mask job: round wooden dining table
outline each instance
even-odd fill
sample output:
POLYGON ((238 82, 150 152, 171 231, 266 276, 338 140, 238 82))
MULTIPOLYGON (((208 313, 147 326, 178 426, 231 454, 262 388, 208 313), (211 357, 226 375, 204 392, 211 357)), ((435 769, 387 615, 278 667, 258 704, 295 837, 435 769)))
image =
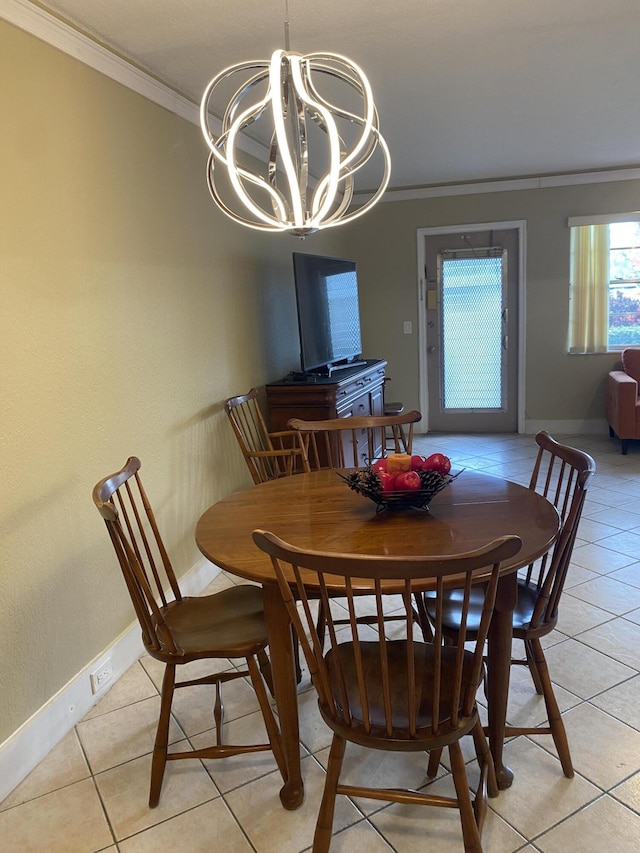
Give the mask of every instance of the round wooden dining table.
POLYGON ((448 555, 473 550, 503 535, 515 534, 522 539, 522 548, 513 560, 503 565, 488 641, 487 688, 489 741, 500 789, 510 787, 514 774, 503 764, 503 746, 507 707, 512 636, 512 616, 517 594, 517 570, 549 551, 559 533, 559 517, 553 505, 533 490, 501 478, 474 471, 463 471, 449 486, 432 500, 428 510, 376 511, 375 503, 351 490, 334 470, 323 470, 286 477, 253 486, 224 498, 204 512, 196 525, 196 543, 204 556, 231 574, 262 584, 276 702, 287 764, 287 778, 279 796, 285 808, 295 809, 303 802, 304 790, 301 775, 295 663, 290 620, 280 594, 270 559, 252 541, 253 529, 267 530, 299 548, 334 552, 399 556, 448 555))

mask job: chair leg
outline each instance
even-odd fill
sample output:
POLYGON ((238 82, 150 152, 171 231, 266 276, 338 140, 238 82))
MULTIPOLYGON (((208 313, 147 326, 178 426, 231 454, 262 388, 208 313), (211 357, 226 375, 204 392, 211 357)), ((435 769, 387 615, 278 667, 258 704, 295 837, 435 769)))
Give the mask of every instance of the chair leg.
POLYGON ((260 673, 254 657, 247 657, 247 665, 253 687, 261 709, 270 745, 275 759, 284 781, 286 783, 288 776, 287 777, 286 761, 282 745, 281 735, 275 720, 260 673))
POLYGON ((433 642, 434 639, 432 627, 428 617, 424 601, 424 597, 423 593, 414 593, 414 607, 413 611, 415 620, 417 622, 423 636, 424 642, 433 642))
POLYGON ((455 741, 448 746, 449 750, 453 779, 456 791, 461 821, 465 853, 482 853, 481 838, 475 815, 474 805, 472 804, 464 761, 459 741, 455 741))
POLYGON ((524 644, 527 665, 529 669, 537 694, 543 695, 543 688, 531 644, 531 641, 525 639, 524 644))
POLYGON ((166 664, 161 691, 161 704, 152 760, 149 807, 154 808, 158 805, 161 791, 166 762, 170 716, 175 680, 175 664, 166 664))
MULTIPOLYGON (((481 773, 481 784, 483 789, 489 797, 494 798, 499 795, 499 790, 496 777, 493 759, 485 732, 479 719, 472 732, 475 750, 481 773)), ((478 822, 481 830, 480 822, 478 822)))
POLYGON ((257 654, 257 658, 260 672, 273 698, 275 698, 272 674, 270 661, 264 649, 261 649, 257 654))
POLYGON ((324 610, 324 605, 322 601, 319 601, 316 623, 316 632, 321 646, 324 646, 324 640, 326 628, 326 618, 324 610))
POLYGON ((543 690, 543 693, 550 729, 564 774, 567 778, 573 778, 574 772, 565 728, 553 689, 546 661, 540 640, 534 638, 531 642, 531 647, 543 690))
POLYGON ((429 754, 429 758, 427 771, 427 775, 429 779, 433 779, 437 774, 438 768, 440 763, 442 752, 442 748, 432 750, 429 754))
POLYGON ((328 853, 330 847, 337 790, 338 783, 344 757, 346 745, 345 739, 334 733, 330 752, 324 790, 317 821, 313 844, 313 853, 328 853))

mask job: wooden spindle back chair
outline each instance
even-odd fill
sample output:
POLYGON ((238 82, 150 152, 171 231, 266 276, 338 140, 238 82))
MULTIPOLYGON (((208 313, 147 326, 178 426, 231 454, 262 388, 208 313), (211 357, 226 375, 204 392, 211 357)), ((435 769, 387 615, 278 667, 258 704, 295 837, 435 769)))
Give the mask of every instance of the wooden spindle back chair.
POLYGON ((258 401, 258 389, 252 388, 247 394, 231 397, 224 402, 225 409, 252 477, 256 484, 308 469, 306 458, 301 445, 299 432, 291 430, 269 432, 258 401))
POLYGON ((362 467, 375 458, 387 455, 387 448, 396 452, 411 453, 412 448, 414 424, 421 420, 421 412, 414 410, 390 416, 359 416, 313 421, 292 418, 287 425, 300 434, 306 451, 309 465, 312 470, 327 468, 347 468, 362 467), (387 436, 392 436, 391 447, 389 448, 387 436))
MULTIPOLYGON (((596 468, 593 458, 584 452, 558 442, 545 430, 535 436, 538 449, 529 487, 547 498, 557 509, 561 524, 561 530, 553 548, 539 560, 520 571, 518 579, 518 597, 513 616, 513 637, 523 641, 526 657, 512 659, 512 665, 523 665, 529 668, 537 693, 544 697, 548 723, 546 727, 506 726, 505 737, 524 734, 550 734, 553 738, 565 777, 571 778, 574 774, 566 732, 554 692, 542 646, 541 639, 556 627, 561 599, 588 487, 596 468)), ((460 616, 455 594, 451 593, 445 605, 445 636, 456 636, 459 628, 460 616)), ((426 636, 431 636, 435 604, 425 593, 417 608, 426 636)), ((469 637, 475 636, 476 626, 481 613, 479 607, 473 603, 466 630, 469 637)))
POLYGON ((285 779, 285 761, 278 728, 266 693, 264 681, 272 688, 270 665, 266 654, 267 634, 264 622, 262 589, 252 585, 233 586, 212 595, 193 597, 183 597, 139 474, 141 464, 138 458, 130 457, 123 469, 99 481, 93 489, 93 500, 105 523, 119 562, 142 632, 143 644, 149 655, 166 664, 161 693, 161 706, 152 762, 149 804, 152 808, 158 804, 167 760, 227 757, 238 753, 271 750, 285 779), (168 734, 174 689, 202 684, 215 685, 215 699, 212 710, 216 731, 216 745, 189 751, 168 753, 168 734), (223 710, 221 696, 221 683, 249 675, 263 714, 269 744, 225 745, 222 738, 223 710), (231 669, 192 680, 175 682, 176 667, 199 659, 245 658, 247 670, 231 669))
POLYGON ((487 793, 498 795, 493 764, 476 706, 476 691, 483 674, 482 646, 491 620, 501 561, 514 556, 522 546, 519 537, 505 537, 473 552, 449 557, 390 557, 337 554, 301 550, 259 529, 253 533, 255 543, 271 557, 283 599, 308 664, 323 720, 334 731, 326 779, 313 845, 314 853, 329 850, 336 794, 459 809, 465 851, 481 851, 480 835, 487 806, 487 793), (341 784, 340 779, 346 740, 374 749, 421 752, 448 746, 456 796, 448 797, 413 790, 341 784), (465 631, 462 625, 457 645, 445 645, 442 641, 441 609, 437 609, 434 643, 426 643, 414 637, 415 625, 411 604, 416 589, 432 584, 438 602, 454 577, 464 588, 463 611, 478 580, 484 606, 475 646, 465 648, 465 631), (477 791, 472 802, 460 741, 465 734, 472 734, 481 770, 477 791), (309 586, 320 599, 327 617, 327 651, 318 633, 309 596, 309 586), (328 603, 336 592, 346 596, 349 629, 338 630, 328 603), (385 618, 388 608, 398 609, 398 594, 406 610, 402 626, 387 636, 385 618), (357 612, 362 602, 376 615, 377 638, 358 621, 357 612))

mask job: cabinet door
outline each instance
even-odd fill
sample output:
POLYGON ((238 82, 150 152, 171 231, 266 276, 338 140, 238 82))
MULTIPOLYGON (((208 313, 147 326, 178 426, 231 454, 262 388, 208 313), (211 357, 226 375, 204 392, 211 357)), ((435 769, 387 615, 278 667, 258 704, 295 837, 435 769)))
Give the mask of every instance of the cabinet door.
POLYGON ((372 390, 370 396, 370 410, 372 415, 377 416, 384 416, 383 387, 381 384, 372 390))

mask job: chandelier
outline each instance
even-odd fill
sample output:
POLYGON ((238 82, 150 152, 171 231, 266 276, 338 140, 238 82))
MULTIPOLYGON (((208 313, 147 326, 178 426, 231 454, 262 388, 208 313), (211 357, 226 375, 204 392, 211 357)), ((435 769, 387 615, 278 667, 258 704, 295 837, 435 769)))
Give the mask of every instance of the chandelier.
POLYGON ((324 52, 302 55, 288 50, 288 21, 284 21, 286 50, 276 50, 269 60, 246 61, 224 69, 209 82, 201 99, 200 122, 205 140, 210 150, 207 166, 207 181, 212 198, 228 217, 247 227, 268 232, 288 232, 300 237, 353 220, 365 213, 379 200, 388 185, 390 174, 389 150, 379 130, 379 121, 369 82, 360 67, 342 55, 324 52), (377 188, 360 207, 354 205, 355 178, 358 171, 375 155, 382 160, 382 176, 377 188), (242 134, 250 127, 264 132, 269 140, 265 160, 256 170, 239 149, 242 134), (220 133, 213 133, 209 121, 209 108, 212 97, 221 84, 232 79, 234 90, 222 117, 220 133))

